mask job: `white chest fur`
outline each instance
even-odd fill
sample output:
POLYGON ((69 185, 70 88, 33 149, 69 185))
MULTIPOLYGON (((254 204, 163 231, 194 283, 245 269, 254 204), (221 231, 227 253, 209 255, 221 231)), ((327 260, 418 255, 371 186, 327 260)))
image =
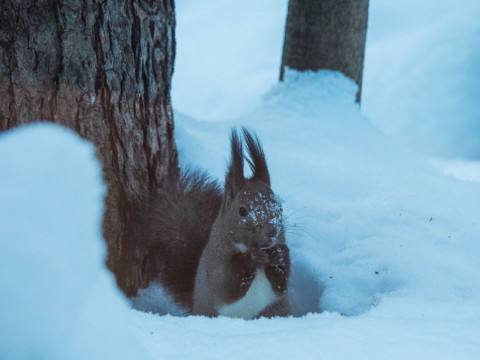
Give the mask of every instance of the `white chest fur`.
POLYGON ((238 318, 251 319, 258 315, 262 311, 276 300, 276 296, 272 289, 270 282, 266 276, 264 270, 258 269, 250 287, 246 293, 245 296, 233 303, 219 307, 219 315, 238 318))

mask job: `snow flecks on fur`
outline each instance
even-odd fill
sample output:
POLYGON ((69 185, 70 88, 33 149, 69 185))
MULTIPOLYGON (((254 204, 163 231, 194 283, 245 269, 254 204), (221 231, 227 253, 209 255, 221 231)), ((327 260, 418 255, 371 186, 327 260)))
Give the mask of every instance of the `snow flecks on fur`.
POLYGON ((252 199, 246 204, 248 207, 248 215, 240 221, 243 224, 251 222, 253 226, 261 226, 267 224, 271 224, 275 229, 276 235, 272 239, 272 244, 275 245, 278 241, 278 236, 283 230, 283 210, 281 202, 278 201, 278 196, 274 194, 266 194, 259 192, 253 195, 246 191, 241 194, 246 198, 252 199))

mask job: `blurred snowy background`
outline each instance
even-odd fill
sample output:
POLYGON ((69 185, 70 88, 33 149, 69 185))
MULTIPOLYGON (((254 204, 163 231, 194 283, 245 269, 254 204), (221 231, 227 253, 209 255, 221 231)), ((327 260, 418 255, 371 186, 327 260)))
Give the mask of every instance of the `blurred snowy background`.
MULTIPOLYGON (((480 160, 480 80, 480 2, 476 0, 370 0, 361 112, 379 128, 424 153, 449 158, 443 167, 464 177, 480 179, 480 168, 468 160, 480 160)), ((277 81, 280 65, 287 4, 287 0, 239 1, 208 0, 203 1, 181 0, 176 2, 177 16, 177 54, 172 93, 175 110, 203 120, 222 120, 238 117, 251 111, 260 104, 261 98, 277 81)))

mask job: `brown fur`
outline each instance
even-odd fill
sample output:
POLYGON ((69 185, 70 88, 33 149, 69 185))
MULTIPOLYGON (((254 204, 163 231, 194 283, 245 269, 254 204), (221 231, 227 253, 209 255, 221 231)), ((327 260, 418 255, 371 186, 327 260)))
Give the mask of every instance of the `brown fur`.
POLYGON ((216 182, 203 173, 195 170, 190 170, 182 175, 178 183, 168 184, 154 197, 147 202, 147 206, 142 212, 140 235, 137 240, 141 259, 142 272, 148 281, 159 280, 174 297, 176 302, 187 309, 191 308, 195 275, 201 253, 210 235, 211 227, 220 207, 222 193, 220 188, 216 182))

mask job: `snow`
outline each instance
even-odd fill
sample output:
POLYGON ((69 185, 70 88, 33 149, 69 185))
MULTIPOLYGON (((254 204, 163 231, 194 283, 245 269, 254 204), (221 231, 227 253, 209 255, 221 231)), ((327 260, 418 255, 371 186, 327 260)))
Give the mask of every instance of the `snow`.
POLYGON ((142 348, 131 339, 130 321, 126 304, 104 264, 105 248, 101 235, 101 220, 103 205, 104 186, 102 182, 100 167, 94 156, 93 146, 69 131, 49 124, 36 124, 10 131, 0 136, 0 359, 104 359, 108 358, 133 359, 142 354, 142 348))
POLYGON ((377 1, 371 1, 370 18, 364 75, 363 111, 378 127, 429 155, 480 159, 480 106, 478 99, 480 84, 477 80, 480 76, 480 24, 478 20, 480 13, 480 2, 474 0, 406 1, 377 1))
POLYGON ((200 2, 193 0, 180 0, 175 3, 177 19, 175 71, 172 88, 172 97, 175 109, 188 110, 188 114, 198 119, 221 120, 249 112, 259 105, 261 96, 278 80, 284 29, 287 10, 287 0, 244 0, 240 1, 208 0, 200 2))
POLYGON ((344 317, 334 313, 313 314, 302 318, 278 319, 263 319, 247 321, 236 319, 221 318, 209 320, 198 317, 183 319, 165 315, 159 322, 157 315, 137 312, 133 314, 138 334, 148 346, 150 358, 240 359, 249 358, 284 359, 300 358, 305 359, 407 359, 477 359, 480 348, 478 344, 478 308, 475 304, 461 313, 445 312, 442 305, 416 303, 408 305, 401 303, 402 309, 409 308, 409 312, 403 313, 398 312, 397 303, 391 301, 367 314, 357 317, 344 317))
MULTIPOLYGON (((362 93, 362 110, 377 127, 421 152, 436 156, 480 158, 480 104, 477 100, 480 89, 480 46, 480 1, 474 0, 370 0, 366 52, 362 93)), ((177 20, 177 53, 172 92, 174 108, 195 118, 209 121, 236 118, 252 111, 261 104, 260 99, 278 80, 288 0, 241 1, 207 0, 200 3, 190 0, 180 0, 176 2, 177 20)))
POLYGON ((480 163, 477 161, 473 161, 464 159, 460 159, 432 158, 431 160, 433 164, 443 171, 445 173, 453 176, 461 180, 470 181, 475 181, 480 182, 480 163))
POLYGON ((478 1, 371 1, 362 109, 354 101, 356 85, 340 74, 330 71, 299 73, 288 70, 285 83, 277 84, 287 0, 231 2, 181 0, 176 3, 178 52, 173 89, 177 143, 181 166, 198 166, 223 181, 229 154, 229 134, 232 127, 245 126, 257 133, 264 147, 276 198, 281 198, 292 261, 290 293, 295 317, 251 320, 187 316, 158 283, 140 292, 129 311, 104 264, 105 251, 100 229, 104 189, 92 146, 66 130, 45 124, 29 126, 0 136, 0 358, 96 359, 111 358, 154 359, 162 358, 229 359, 244 358, 301 359, 477 359, 480 352, 480 241, 480 197, 478 155, 478 81, 478 16, 480 8, 478 1))

